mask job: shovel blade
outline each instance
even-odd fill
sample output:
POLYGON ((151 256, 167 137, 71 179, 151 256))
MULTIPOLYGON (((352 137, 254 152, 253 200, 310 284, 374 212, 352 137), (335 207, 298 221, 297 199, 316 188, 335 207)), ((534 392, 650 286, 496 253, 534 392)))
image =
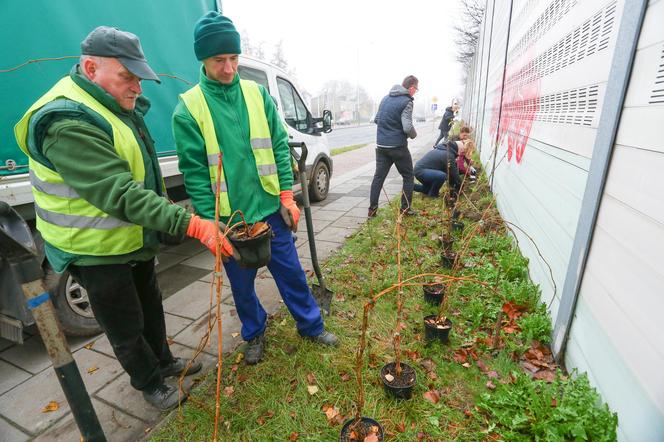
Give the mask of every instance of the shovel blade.
POLYGON ((326 315, 330 316, 331 307, 331 303, 333 295, 333 292, 326 288, 320 286, 314 283, 312 285, 312 289, 313 295, 319 307, 326 315))

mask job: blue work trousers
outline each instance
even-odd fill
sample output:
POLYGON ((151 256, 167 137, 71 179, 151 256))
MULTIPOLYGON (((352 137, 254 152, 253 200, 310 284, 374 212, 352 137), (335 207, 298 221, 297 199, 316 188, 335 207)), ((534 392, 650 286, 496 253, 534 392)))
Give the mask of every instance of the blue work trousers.
POLYGON ((416 178, 423 184, 415 184, 414 189, 415 191, 423 193, 428 196, 434 197, 438 197, 441 188, 447 177, 446 173, 440 170, 432 169, 425 169, 416 172, 416 178))
MULTIPOLYGON (((316 336, 323 332, 324 328, 323 321, 320 310, 308 286, 304 271, 300 263, 294 243, 293 236, 278 211, 263 220, 271 226, 274 236, 271 242, 271 258, 268 267, 276 283, 277 287, 284 302, 296 322, 298 332, 303 336, 316 336)), ((248 341, 264 332, 266 326, 267 314, 257 296, 254 285, 257 269, 251 269, 241 268, 235 260, 231 258, 224 265, 230 284, 238 315, 242 323, 241 334, 244 340, 248 341)))

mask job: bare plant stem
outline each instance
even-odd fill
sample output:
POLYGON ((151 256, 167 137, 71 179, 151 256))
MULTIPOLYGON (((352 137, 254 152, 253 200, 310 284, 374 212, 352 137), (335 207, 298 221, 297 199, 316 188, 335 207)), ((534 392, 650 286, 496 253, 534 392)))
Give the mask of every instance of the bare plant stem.
MULTIPOLYGON (((401 338, 401 327, 403 311, 403 289, 401 286, 397 293, 396 308, 396 322, 393 340, 395 355, 395 367, 397 376, 401 375, 402 368, 400 363, 401 361, 401 352, 400 348, 401 338)), ((399 213, 397 216, 396 228, 397 244, 397 259, 398 283, 401 284, 402 280, 401 253, 401 230, 403 214, 399 213)))
POLYGON ((497 320, 495 326, 493 338, 492 343, 492 350, 494 350, 498 347, 500 339, 500 334, 503 316, 503 312, 501 309, 498 314, 497 320))
MULTIPOLYGON (((215 418, 214 427, 214 442, 218 441, 218 428, 220 412, 220 389, 223 360, 222 347, 222 326, 221 303, 221 289, 222 285, 221 274, 221 246, 222 240, 219 229, 216 229, 215 237, 216 245, 215 264, 216 288, 217 300, 216 308, 218 336, 218 357, 216 387, 215 418)), ((223 155, 220 151, 218 158, 215 199, 215 225, 219 226, 220 210, 219 198, 220 194, 222 167, 222 159, 223 155)))

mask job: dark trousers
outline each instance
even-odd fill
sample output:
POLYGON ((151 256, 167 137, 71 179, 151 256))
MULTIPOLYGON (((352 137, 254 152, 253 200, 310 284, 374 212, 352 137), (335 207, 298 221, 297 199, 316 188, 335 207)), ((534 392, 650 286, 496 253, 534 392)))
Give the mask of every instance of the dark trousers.
POLYGON ((133 265, 123 264, 88 266, 70 266, 69 270, 77 281, 87 290, 91 307, 99 324, 106 334, 119 362, 130 377, 131 385, 138 390, 152 391, 163 382, 159 367, 168 365, 174 359, 167 344, 165 322, 161 293, 157 281, 153 259, 133 265))
POLYGON ((424 169, 416 172, 416 178, 423 184, 415 184, 414 189, 415 191, 423 193, 428 196, 434 197, 438 197, 441 188, 445 181, 447 176, 446 173, 440 170, 432 169, 424 169))
POLYGON ((371 186, 370 195, 370 203, 369 207, 373 209, 377 208, 381 190, 384 182, 389 172, 392 165, 394 164, 403 179, 403 183, 401 201, 401 209, 404 210, 411 206, 412 196, 414 183, 413 166, 410 152, 406 146, 402 147, 388 148, 376 147, 376 169, 371 186))
MULTIPOLYGON (((320 310, 307 284, 306 276, 300 263, 294 243, 292 234, 278 211, 263 220, 271 226, 274 236, 271 241, 271 259, 267 266, 273 277, 284 303, 295 320, 297 329, 301 336, 317 336, 323 332, 324 326, 320 310)), ((248 341, 264 332, 266 326, 267 314, 260 302, 255 291, 255 280, 257 273, 257 269, 241 268, 235 260, 231 258, 224 265, 231 287, 236 309, 242 324, 241 333, 244 340, 248 341)))
POLYGON ((441 128, 440 133, 440 134, 436 141, 434 142, 433 146, 435 147, 440 141, 445 139, 446 138, 447 138, 449 132, 449 128, 448 130, 442 130, 441 128))

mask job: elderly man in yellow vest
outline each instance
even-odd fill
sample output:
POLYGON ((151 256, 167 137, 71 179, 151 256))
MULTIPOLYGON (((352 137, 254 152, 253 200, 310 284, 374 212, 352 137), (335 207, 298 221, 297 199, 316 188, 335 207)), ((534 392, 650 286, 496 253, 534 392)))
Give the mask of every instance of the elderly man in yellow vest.
MULTIPOLYGON (((325 330, 321 313, 310 291, 290 232, 298 226, 299 210, 293 199, 293 178, 287 134, 270 95, 263 87, 252 81, 239 79, 238 71, 238 55, 241 51, 240 37, 231 20, 216 12, 209 12, 196 23, 194 33, 194 48, 197 59, 202 62, 199 84, 183 94, 174 112, 173 125, 180 170, 196 213, 205 219, 213 219, 215 212, 215 194, 212 189, 217 178, 218 152, 223 152, 221 187, 219 203, 222 222, 227 222, 233 211, 240 210, 248 223, 266 221, 275 233, 271 243, 271 259, 268 266, 286 306, 294 318, 300 335, 322 345, 337 346, 338 338, 325 330)), ((244 360, 250 365, 262 360, 267 315, 257 297, 254 285, 257 270, 240 267, 237 261, 231 258, 224 264, 231 286, 236 308, 242 323, 242 338, 248 342, 244 360)))
MULTIPOLYGON (((102 26, 93 30, 81 44, 81 62, 30 107, 15 128, 15 136, 22 150, 29 156, 30 176, 35 203, 37 228, 44 239, 46 256, 54 270, 60 273, 67 269, 86 288, 95 317, 106 334, 119 361, 130 377, 131 385, 142 392, 145 399, 160 410, 168 410, 178 405, 187 395, 179 394, 176 387, 163 381, 166 377, 197 372, 202 364, 173 357, 167 344, 161 294, 156 278, 154 258, 158 250, 158 232, 180 235, 185 234, 200 239, 214 254, 217 225, 190 214, 165 198, 162 178, 152 141, 143 118, 149 107, 149 101, 141 95, 141 79, 160 81, 146 61, 138 38, 133 34, 109 27, 102 26)), ((221 253, 232 256, 232 247, 225 241, 221 253)))

